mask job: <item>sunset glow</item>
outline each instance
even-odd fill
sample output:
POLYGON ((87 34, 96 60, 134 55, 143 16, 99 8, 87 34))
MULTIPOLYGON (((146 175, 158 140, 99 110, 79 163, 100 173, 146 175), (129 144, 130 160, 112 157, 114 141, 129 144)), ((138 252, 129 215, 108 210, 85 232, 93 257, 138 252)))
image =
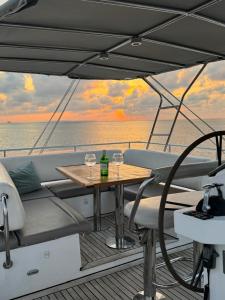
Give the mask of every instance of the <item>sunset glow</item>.
MULTIPOLYGON (((159 102, 159 98, 157 94, 147 86, 145 82, 140 79, 139 80, 117 81, 81 81, 77 92, 73 97, 62 119, 70 121, 83 121, 87 120, 96 121, 115 121, 144 120, 153 119, 155 114, 155 109, 159 102)), ((60 77, 0 72, 0 122, 32 122, 47 121, 50 117, 71 81, 65 77, 60 77)), ((225 82, 223 74, 223 70, 225 66, 225 62, 217 62, 219 63, 210 64, 188 94, 185 103, 194 109, 195 112, 206 118, 220 118, 224 117, 225 111, 225 82)), ((196 73, 200 67, 196 67, 191 69, 186 69, 157 76, 158 79, 173 92, 176 96, 180 98, 196 73)), ((163 119, 169 119, 172 113, 168 111, 163 114, 163 119)), ((59 114, 54 117, 57 119, 59 114)))

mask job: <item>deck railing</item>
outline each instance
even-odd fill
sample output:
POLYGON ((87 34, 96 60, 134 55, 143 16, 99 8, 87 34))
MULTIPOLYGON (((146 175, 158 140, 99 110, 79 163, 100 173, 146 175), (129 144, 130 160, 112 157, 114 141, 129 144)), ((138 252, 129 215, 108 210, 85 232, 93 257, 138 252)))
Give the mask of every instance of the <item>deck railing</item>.
MULTIPOLYGON (((40 147, 36 147, 33 151, 34 154, 38 154, 37 151, 45 150, 46 151, 59 151, 57 150, 63 151, 76 152, 79 148, 83 148, 108 146, 113 146, 117 145, 119 146, 123 146, 126 148, 133 148, 134 145, 141 145, 146 146, 147 142, 147 141, 121 141, 119 142, 105 142, 101 143, 83 144, 79 144, 60 146, 52 146, 40 147)), ((6 157, 11 153, 18 154, 19 152, 26 151, 28 152, 33 149, 30 147, 24 147, 22 148, 8 148, 0 149, 0 154, 2 157, 6 157)), ((171 152, 174 151, 174 148, 180 148, 184 149, 188 147, 188 146, 189 145, 169 143, 171 144, 168 144, 167 152, 171 152)), ((199 147, 196 149, 204 151, 215 151, 215 148, 211 147, 199 147)), ((156 142, 152 142, 151 145, 158 146, 163 146, 166 144, 164 143, 156 142)))

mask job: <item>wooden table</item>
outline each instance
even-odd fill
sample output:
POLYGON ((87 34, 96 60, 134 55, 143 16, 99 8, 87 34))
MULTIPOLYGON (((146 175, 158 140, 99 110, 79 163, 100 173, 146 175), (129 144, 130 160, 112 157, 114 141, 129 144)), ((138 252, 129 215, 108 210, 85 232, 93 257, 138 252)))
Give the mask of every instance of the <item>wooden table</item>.
POLYGON ((100 188, 106 186, 115 186, 116 196, 115 216, 116 222, 116 232, 114 237, 107 239, 106 244, 110 247, 120 249, 131 247, 133 244, 133 240, 129 237, 124 236, 124 184, 133 183, 143 180, 151 176, 151 170, 130 165, 124 164, 120 166, 120 175, 121 176, 117 177, 117 173, 116 166, 112 164, 109 164, 109 177, 100 177, 100 164, 94 166, 92 171, 93 179, 89 179, 89 169, 86 165, 70 166, 65 166, 59 167, 56 169, 67 177, 85 187, 94 187, 94 230, 97 231, 101 230, 101 197, 100 188))

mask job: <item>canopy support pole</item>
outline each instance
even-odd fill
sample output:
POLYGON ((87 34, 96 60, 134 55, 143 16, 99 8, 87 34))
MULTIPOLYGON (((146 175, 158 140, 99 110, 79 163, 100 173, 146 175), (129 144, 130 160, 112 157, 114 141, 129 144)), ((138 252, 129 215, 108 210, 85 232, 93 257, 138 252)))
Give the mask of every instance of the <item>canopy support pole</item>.
POLYGON ((78 86, 80 82, 80 79, 77 79, 77 81, 73 88, 73 89, 63 109, 55 123, 48 136, 44 144, 42 149, 41 149, 40 153, 41 155, 44 151, 56 128, 59 122, 60 122, 63 115, 73 96, 76 91, 78 86))
POLYGON ((52 121, 57 112, 69 93, 71 91, 74 84, 76 80, 74 78, 66 90, 62 98, 55 109, 50 118, 44 127, 41 133, 37 139, 33 146, 29 152, 28 155, 31 155, 35 149, 41 139, 45 133, 52 121))
MULTIPOLYGON (((152 137, 154 133, 157 122, 159 115, 163 102, 163 97, 161 93, 156 89, 152 86, 152 89, 158 94, 160 98, 160 102, 155 117, 152 127, 149 137, 147 144, 146 149, 148 149, 151 142, 152 137)), ((147 83, 148 83, 145 78, 143 80, 147 83)))
POLYGON ((194 84, 202 73, 205 68, 206 68, 207 64, 204 64, 197 73, 194 77, 190 84, 188 85, 181 98, 182 99, 179 99, 175 96, 157 80, 152 76, 150 76, 154 81, 174 98, 180 103, 178 105, 174 105, 174 103, 162 92, 148 79, 147 78, 143 78, 144 82, 148 84, 159 96, 160 94, 160 99, 164 99, 171 105, 168 107, 163 107, 161 101, 153 124, 153 125, 152 129, 150 133, 146 148, 147 150, 149 147, 150 143, 153 136, 166 136, 167 138, 163 150, 166 151, 167 149, 172 135, 178 118, 180 113, 189 123, 190 123, 202 134, 204 135, 205 133, 198 125, 194 123, 194 121, 189 118, 186 114, 181 111, 182 105, 186 108, 212 130, 214 131, 214 128, 209 125, 208 123, 203 120, 195 113, 185 105, 183 103, 186 96, 191 89, 194 84), (174 118, 169 132, 165 134, 154 134, 154 131, 156 126, 160 111, 166 108, 174 108, 176 109, 176 113, 174 118))

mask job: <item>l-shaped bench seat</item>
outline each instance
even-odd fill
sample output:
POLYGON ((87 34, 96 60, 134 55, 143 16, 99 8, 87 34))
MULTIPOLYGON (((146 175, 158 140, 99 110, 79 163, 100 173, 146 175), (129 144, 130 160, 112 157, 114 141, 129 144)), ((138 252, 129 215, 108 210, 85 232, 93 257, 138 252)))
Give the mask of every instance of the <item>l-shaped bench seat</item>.
MULTIPOLYGON (((79 152, 75 153, 69 153, 46 155, 15 157, 2 158, 0 161, 8 171, 12 170, 27 162, 32 161, 40 178, 41 182, 45 182, 39 190, 27 194, 19 195, 22 201, 26 216, 24 228, 16 232, 15 236, 11 232, 11 247, 14 248, 44 242, 48 240, 56 239, 74 233, 87 232, 92 230, 92 225, 76 210, 70 205, 63 201, 69 198, 80 197, 93 194, 93 188, 84 188, 77 184, 66 178, 56 170, 57 166, 76 164, 81 164, 84 160, 85 152, 79 152)), ((124 157, 125 163, 147 168, 155 169, 173 164, 179 155, 169 153, 143 150, 129 149, 124 152, 124 157)), ((199 190, 201 187, 201 178, 190 179, 186 179, 175 182, 176 187, 171 187, 170 193, 175 193, 182 192, 184 187, 199 190)), ((163 185, 159 184, 154 184, 144 191, 143 198, 158 196, 162 194, 163 189, 163 185)), ((125 199, 132 201, 135 199, 140 183, 127 185, 124 190, 125 199)), ((188 163, 208 161, 206 158, 189 157, 186 161, 188 163)), ((4 248, 2 244, 4 241, 0 235, 0 250, 4 248)), ((97 160, 100 160, 101 151, 96 151, 97 160)), ((114 152, 119 150, 112 150, 107 153, 111 157, 114 152)), ((111 190, 107 187, 102 190, 102 192, 108 192, 111 190)))
MULTIPOLYGON (((55 168, 63 165, 82 164, 84 160, 85 152, 77 152, 75 153, 69 153, 45 155, 31 156, 9 157, 0 159, 0 193, 7 193, 7 189, 13 189, 13 195, 9 200, 9 220, 18 218, 19 215, 23 220, 18 228, 13 228, 10 233, 10 243, 11 249, 32 245, 49 241, 73 234, 88 232, 92 231, 93 226, 82 214, 60 199, 62 199, 85 195, 93 194, 93 188, 84 188, 67 179, 60 173, 55 168), (24 194, 19 195, 17 190, 8 173, 32 161, 42 184, 40 189, 24 194), (11 198, 15 198, 12 201, 19 203, 19 210, 11 205, 11 198)), ((5 249, 4 244, 3 233, 0 231, 0 252, 5 249)), ((101 151, 95 151, 98 160, 100 159, 101 151)), ((3 226, 2 210, 0 216, 0 226, 3 226)), ((108 152, 110 156, 118 150, 113 150, 108 152)))
MULTIPOLYGON (((94 194, 93 193, 93 188, 91 187, 86 188, 79 185, 64 177, 63 175, 58 173, 54 168, 58 165, 79 164, 83 163, 85 152, 76 152, 78 153, 66 154, 58 154, 51 156, 47 163, 48 165, 50 163, 51 174, 47 174, 47 178, 43 175, 40 169, 39 161, 40 157, 32 157, 32 161, 36 164, 38 164, 39 174, 42 174, 42 180, 47 182, 43 187, 43 191, 39 191, 33 195, 23 195, 22 200, 32 197, 40 197, 52 195, 64 200, 70 199, 76 197, 80 197, 94 194)), ((167 166, 172 166, 180 155, 170 153, 146 150, 129 149, 124 152, 124 162, 128 164, 134 165, 145 168, 156 169, 167 166)), ((201 190, 202 184, 204 178, 200 177, 193 178, 187 178, 173 181, 175 186, 170 188, 170 193, 175 193, 182 192, 184 188, 196 190, 201 190)), ((125 200, 132 201, 135 199, 140 183, 130 184, 125 186, 124 191, 125 200)), ((162 184, 154 184, 145 190, 143 197, 152 197, 161 195, 164 187, 162 184)), ((188 157, 185 161, 185 163, 207 162, 209 159, 202 157, 188 157)), ((113 191, 113 187, 104 187, 101 192, 108 192, 113 191)), ((114 152, 118 152, 118 150, 111 150, 106 153, 111 157, 114 152)), ((100 160, 101 151, 96 151, 97 160, 100 160)), ((6 167, 11 167, 11 162, 12 158, 9 158, 10 164, 6 161, 6 167)), ((74 204, 74 200, 66 202, 70 204, 70 206, 74 204)), ((41 164, 45 165, 45 156, 44 159, 41 164)))
MULTIPOLYGON (((73 207, 76 208, 77 201, 73 201, 75 197, 77 199, 88 196, 92 202, 93 187, 85 188, 66 178, 56 170, 56 167, 68 165, 78 165, 83 163, 86 152, 77 152, 71 153, 53 154, 4 158, 0 160, 8 171, 13 170, 30 161, 32 161, 42 183, 42 189, 36 191, 28 194, 20 195, 22 201, 54 197, 64 200, 63 202, 69 204, 69 207, 73 207)), ((146 150, 129 149, 124 152, 124 162, 129 164, 152 169, 156 169, 167 166, 173 165, 179 155, 170 153, 161 152, 146 150)), ((194 178, 186 178, 181 180, 177 180, 173 182, 176 186, 170 188, 170 193, 175 193, 183 191, 183 188, 198 190, 201 190, 203 177, 196 177, 194 178)), ((140 183, 135 183, 137 184, 126 185, 124 189, 124 195, 126 200, 131 201, 135 199, 140 183)), ((143 197, 154 197, 162 194, 163 188, 163 184, 154 184, 145 190, 143 197)), ((187 163, 204 162, 208 160, 207 158, 197 157, 188 157, 185 162, 187 163)), ((106 196, 105 198, 109 198, 112 193, 113 189, 107 187, 102 190, 106 196)), ((116 149, 114 150, 109 150, 107 153, 110 158, 114 152, 120 151, 116 149)), ((102 151, 95 151, 98 162, 101 155, 102 151)), ((82 210, 79 211, 83 214, 82 210)))

